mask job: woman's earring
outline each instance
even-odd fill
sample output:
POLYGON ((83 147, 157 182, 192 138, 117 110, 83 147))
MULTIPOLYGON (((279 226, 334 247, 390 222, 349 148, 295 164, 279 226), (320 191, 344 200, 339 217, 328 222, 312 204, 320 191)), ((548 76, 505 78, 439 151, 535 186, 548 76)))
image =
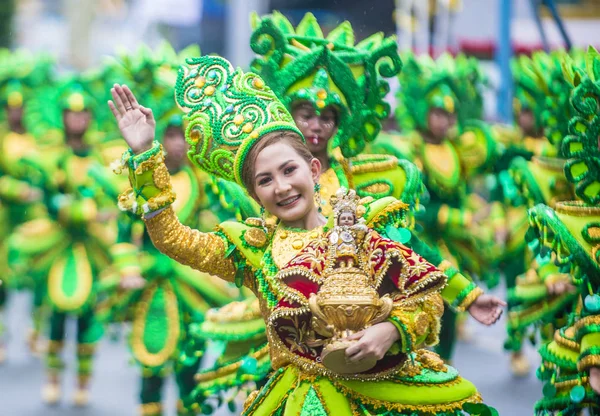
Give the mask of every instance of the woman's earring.
POLYGON ((320 192, 321 190, 321 186, 319 183, 315 183, 314 188, 314 193, 315 191, 314 197, 317 208, 319 213, 323 212, 322 211, 323 200, 322 200, 320 192))

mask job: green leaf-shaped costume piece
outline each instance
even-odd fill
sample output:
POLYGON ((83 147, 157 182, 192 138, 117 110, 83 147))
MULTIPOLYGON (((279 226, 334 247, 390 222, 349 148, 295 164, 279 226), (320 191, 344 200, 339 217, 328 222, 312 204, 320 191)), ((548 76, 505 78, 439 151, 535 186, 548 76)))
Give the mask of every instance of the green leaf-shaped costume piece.
POLYGON ((241 69, 234 70, 230 63, 223 58, 212 56, 186 59, 186 65, 180 68, 176 85, 176 102, 187 114, 188 125, 186 129, 186 138, 191 146, 188 155, 192 162, 205 171, 216 176, 242 185, 241 172, 245 158, 253 144, 266 134, 275 131, 287 130, 302 137, 291 116, 272 91, 259 76, 253 73, 243 73, 241 69))
POLYGON ((576 195, 589 205, 596 206, 600 203, 600 80, 600 54, 590 46, 586 60, 587 74, 575 88, 572 95, 571 102, 577 114, 569 122, 569 134, 562 143, 562 150, 565 156, 569 159, 565 165, 565 174, 568 180, 574 184, 576 195))
POLYGON ((280 13, 275 12, 262 18, 253 17, 254 32, 251 37, 251 49, 259 55, 251 64, 252 70, 260 75, 290 112, 294 103, 301 101, 310 102, 319 111, 331 105, 338 110, 338 131, 333 140, 333 147, 339 147, 345 157, 356 156, 364 150, 366 143, 373 141, 381 129, 381 121, 389 117, 390 107, 383 99, 389 90, 388 83, 382 79, 397 75, 402 67, 394 37, 384 38, 380 32, 355 45, 354 31, 348 21, 344 22, 334 29, 325 38, 315 16, 308 12, 296 28, 280 13))

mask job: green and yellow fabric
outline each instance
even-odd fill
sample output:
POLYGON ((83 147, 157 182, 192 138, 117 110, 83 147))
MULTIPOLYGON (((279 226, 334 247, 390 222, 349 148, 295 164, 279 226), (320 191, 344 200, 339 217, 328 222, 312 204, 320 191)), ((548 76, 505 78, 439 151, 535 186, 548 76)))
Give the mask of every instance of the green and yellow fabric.
MULTIPOLYGON (((100 151, 90 147, 77 152, 63 144, 43 148, 28 156, 24 162, 29 180, 43 189, 49 216, 28 222, 19 227, 8 240, 10 262, 16 267, 30 265, 35 273, 46 275, 47 299, 52 311, 50 322, 50 346, 48 352, 48 366, 51 371, 58 371, 63 367, 59 356, 65 335, 65 322, 67 315, 75 315, 78 320, 77 348, 79 376, 86 378, 91 374, 91 363, 94 346, 104 331, 93 315, 96 298, 96 286, 98 273, 108 265, 108 247, 113 243, 116 236, 110 225, 100 224, 97 214, 109 208, 109 200, 99 190, 90 175, 93 166, 106 164, 105 157, 100 151)), ((74 111, 85 111, 92 100, 76 85, 70 82, 61 88, 62 94, 56 106, 74 111)), ((31 104, 28 108, 39 108, 40 104, 31 104)))
POLYGON ((538 401, 535 407, 537 414, 557 411, 577 413, 586 408, 597 409, 599 397, 589 386, 587 377, 590 367, 600 367, 600 283, 597 278, 600 274, 600 208, 600 148, 598 144, 598 128, 600 120, 598 105, 600 98, 600 54, 591 46, 586 55, 586 74, 573 76, 573 72, 565 71, 565 78, 575 86, 571 98, 575 116, 569 122, 569 134, 562 142, 562 152, 567 159, 564 169, 567 180, 574 185, 578 201, 558 202, 554 209, 544 205, 535 206, 530 213, 531 230, 530 239, 539 241, 542 251, 555 253, 557 266, 564 272, 570 274, 573 283, 577 286, 579 299, 578 307, 572 309, 569 315, 568 324, 555 332, 553 340, 540 348, 543 361, 538 373, 539 378, 545 381, 544 398, 538 401))

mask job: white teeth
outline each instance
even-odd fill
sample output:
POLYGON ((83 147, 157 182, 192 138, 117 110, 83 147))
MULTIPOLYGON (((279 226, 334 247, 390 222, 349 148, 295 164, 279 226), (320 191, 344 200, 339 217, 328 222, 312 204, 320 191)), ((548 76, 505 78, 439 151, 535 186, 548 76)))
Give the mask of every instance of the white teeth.
POLYGON ((289 205, 293 203, 301 197, 299 196, 294 196, 296 197, 289 198, 285 200, 278 203, 279 206, 285 206, 289 205))

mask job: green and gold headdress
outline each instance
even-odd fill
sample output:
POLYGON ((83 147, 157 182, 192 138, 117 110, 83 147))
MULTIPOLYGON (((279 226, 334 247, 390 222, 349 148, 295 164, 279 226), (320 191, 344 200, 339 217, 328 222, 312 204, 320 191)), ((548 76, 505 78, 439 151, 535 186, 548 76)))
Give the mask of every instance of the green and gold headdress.
POLYGON ((400 72, 402 66, 394 37, 384 38, 383 33, 378 33, 356 44, 352 26, 346 20, 325 37, 314 15, 307 13, 296 28, 279 12, 261 18, 253 14, 253 32, 251 38, 251 49, 259 55, 251 64, 252 70, 260 75, 288 109, 291 111, 293 103, 300 100, 311 102, 318 111, 330 105, 336 107, 339 113, 337 134, 333 140, 333 147, 339 147, 345 157, 355 156, 363 150, 367 142, 374 140, 381 128, 381 121, 388 117, 391 107, 383 100, 389 89, 389 85, 383 78, 393 77, 400 72))
POLYGON ((427 127, 427 116, 430 109, 435 108, 440 108, 454 114, 457 110, 456 86, 450 72, 445 66, 436 64, 429 56, 418 58, 410 53, 403 57, 404 66, 402 72, 399 76, 400 88, 397 94, 398 104, 396 111, 396 118, 401 130, 408 131, 418 129, 424 131, 427 127))
POLYGON ((245 158, 253 145, 264 135, 274 131, 287 130, 302 136, 289 113, 274 93, 259 76, 251 72, 243 73, 241 69, 235 70, 227 60, 216 56, 204 56, 185 60, 187 64, 179 69, 175 94, 177 103, 187 114, 186 138, 191 146, 188 155, 192 162, 205 171, 216 176, 242 185, 241 173, 245 158))

